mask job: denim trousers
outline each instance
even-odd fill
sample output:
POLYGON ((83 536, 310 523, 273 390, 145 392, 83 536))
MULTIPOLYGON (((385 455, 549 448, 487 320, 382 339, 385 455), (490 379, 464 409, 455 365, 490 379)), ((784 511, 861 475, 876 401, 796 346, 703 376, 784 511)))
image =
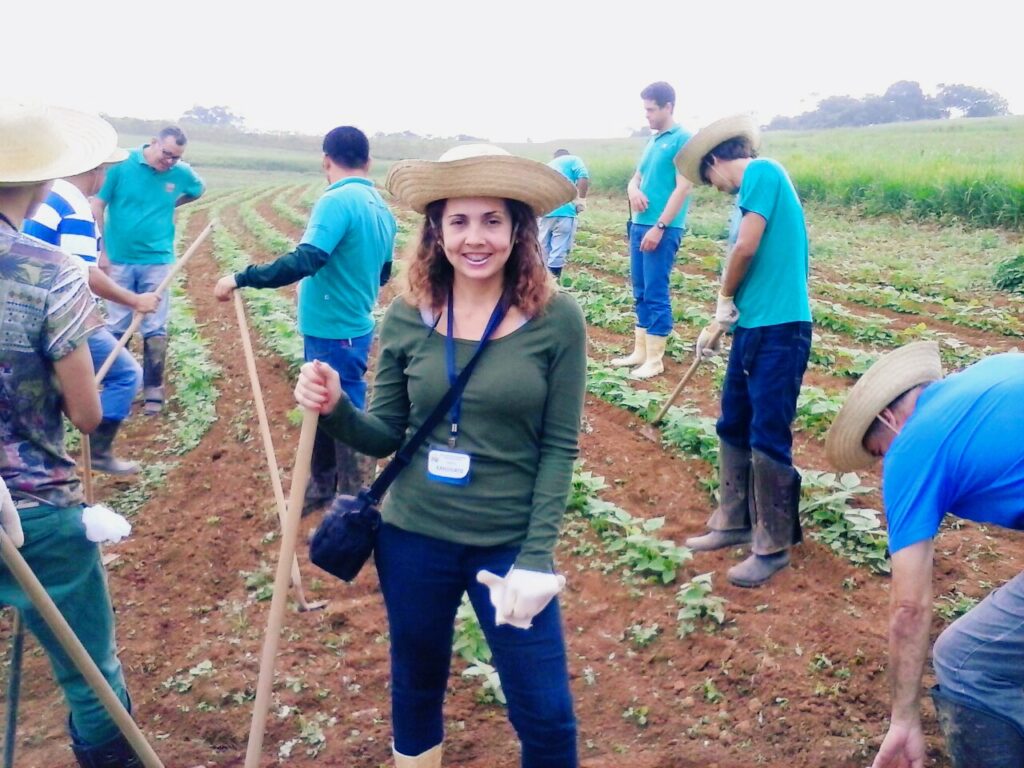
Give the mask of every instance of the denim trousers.
MULTIPOLYGON (((143 373, 142 368, 131 353, 122 347, 101 383, 100 397, 103 419, 120 422, 128 417, 133 399, 142 386, 143 373)), ((98 371, 116 345, 118 339, 106 328, 101 328, 89 337, 88 343, 93 362, 94 369, 98 371)))
POLYGON ((977 708, 1013 720, 1024 736, 1024 572, 991 593, 977 605, 954 622, 941 633, 933 648, 933 665, 940 688, 954 698, 958 698, 977 708))
POLYGON ((792 465, 792 437, 791 426, 796 414, 796 404, 809 356, 811 340, 811 322, 791 322, 782 324, 752 328, 735 327, 721 398, 721 415, 717 423, 717 432, 720 439, 741 450, 755 449, 780 463, 792 465))
POLYGON ((503 576, 513 566, 519 547, 480 547, 463 545, 406 531, 386 523, 381 527, 374 556, 388 617, 391 644, 392 714, 395 750, 414 757, 444 741, 442 709, 450 667, 455 616, 464 592, 468 594, 492 653, 507 701, 509 718, 522 744, 522 768, 577 768, 576 724, 569 685, 566 652, 557 598, 534 618, 532 628, 525 630, 506 625, 496 626, 488 589, 475 579, 481 568, 503 576))
MULTIPOLYGON (((135 293, 154 292, 173 267, 173 264, 128 264, 111 262, 109 276, 120 286, 135 293)), ((161 297, 159 305, 156 311, 143 316, 140 331, 143 338, 167 335, 167 322, 169 307, 169 290, 161 297)), ((133 314, 133 309, 112 301, 106 301, 108 318, 107 323, 110 332, 119 339, 130 325, 133 314)))
POLYGON ((630 273, 638 327, 646 330, 649 335, 668 336, 674 328, 669 290, 669 278, 684 232, 683 228, 669 227, 664 230, 658 247, 652 251, 644 252, 639 249, 644 236, 650 230, 651 226, 632 223, 629 228, 630 252, 630 273))
POLYGON ((568 256, 573 247, 578 221, 577 217, 563 216, 547 217, 538 219, 539 240, 545 257, 548 268, 555 268, 564 267, 568 256))
MULTIPOLYGON (((310 479, 306 494, 307 502, 314 506, 329 502, 338 493, 354 494, 358 492, 361 481, 356 454, 346 445, 335 440, 322 429, 318 427, 314 441, 310 479)), ((329 339, 305 335, 304 340, 304 356, 306 361, 319 360, 329 365, 338 372, 342 389, 353 404, 360 409, 365 409, 367 389, 365 378, 368 358, 373 339, 372 333, 348 339, 329 339)))
MULTIPOLYGON (((19 510, 26 541, 20 552, 105 678, 125 706, 129 702, 121 666, 116 654, 114 617, 98 545, 86 539, 81 506, 63 508, 40 506, 19 510)), ((69 708, 74 729, 81 741, 88 745, 99 745, 116 736, 119 730, 93 691, 7 568, 0 564, 0 604, 14 606, 21 612, 27 628, 33 633, 48 656, 57 682, 62 689, 69 708)))

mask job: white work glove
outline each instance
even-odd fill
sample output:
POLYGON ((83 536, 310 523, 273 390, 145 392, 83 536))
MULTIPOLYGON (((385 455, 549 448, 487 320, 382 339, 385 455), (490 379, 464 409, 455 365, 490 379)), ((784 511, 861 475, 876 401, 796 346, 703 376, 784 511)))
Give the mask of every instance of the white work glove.
POLYGON ((587 203, 585 198, 578 198, 574 201, 576 212, 581 213, 585 211, 587 207, 587 203))
POLYGON ((721 345, 721 334, 714 338, 719 329, 718 321, 713 321, 701 331, 696 342, 695 348, 696 356, 705 360, 708 360, 720 353, 721 345))
POLYGON ((739 318, 739 311, 732 296, 726 296, 720 293, 718 296, 716 310, 714 320, 727 331, 731 330, 739 318))
POLYGON ((24 535, 18 512, 5 482, 0 476, 0 525, 17 549, 24 545, 24 535))
POLYGON ((564 587, 565 579, 563 575, 526 570, 513 567, 504 578, 486 570, 482 570, 477 573, 477 581, 489 588, 490 600, 496 611, 495 625, 507 624, 523 629, 529 629, 532 625, 532 621, 564 587))
POLYGON ((86 528, 86 536, 88 540, 97 543, 117 543, 130 534, 131 530, 131 525, 123 516, 103 505, 98 504, 84 507, 82 517, 83 522, 86 528))

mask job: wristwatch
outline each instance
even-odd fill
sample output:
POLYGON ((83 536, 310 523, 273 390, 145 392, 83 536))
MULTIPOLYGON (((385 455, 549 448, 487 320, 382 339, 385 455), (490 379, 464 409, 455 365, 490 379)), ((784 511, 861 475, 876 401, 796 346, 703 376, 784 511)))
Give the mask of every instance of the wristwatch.
POLYGON ((666 228, 666 224, 660 221, 657 221, 655 227, 660 230, 665 230, 666 228))

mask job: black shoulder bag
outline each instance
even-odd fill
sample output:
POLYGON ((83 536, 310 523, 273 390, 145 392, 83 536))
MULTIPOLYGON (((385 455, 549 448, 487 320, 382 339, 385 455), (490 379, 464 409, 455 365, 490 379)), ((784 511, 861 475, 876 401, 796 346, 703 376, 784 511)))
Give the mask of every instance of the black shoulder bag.
POLYGON ((379 503, 384 494, 400 472, 410 463, 417 450, 462 392, 487 343, 487 337, 479 345, 473 356, 446 394, 412 437, 398 452, 369 488, 363 488, 356 497, 345 495, 338 496, 310 542, 310 559, 313 564, 344 581, 352 581, 372 553, 381 521, 379 503))

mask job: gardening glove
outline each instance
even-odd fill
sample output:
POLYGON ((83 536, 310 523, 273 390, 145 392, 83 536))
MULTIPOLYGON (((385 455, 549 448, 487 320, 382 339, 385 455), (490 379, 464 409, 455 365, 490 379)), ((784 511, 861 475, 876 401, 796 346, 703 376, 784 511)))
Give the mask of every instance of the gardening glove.
POLYGON ((721 340, 720 327, 716 321, 713 321, 701 331, 696 342, 695 348, 696 356, 704 360, 708 360, 720 353, 721 345, 721 340))
POLYGON ((490 599, 496 610, 495 625, 508 624, 523 629, 529 629, 532 625, 532 619, 542 611, 564 586, 565 576, 522 569, 513 567, 504 578, 485 570, 478 571, 477 581, 487 586, 490 592, 490 599))
POLYGON ((86 536, 88 540, 97 543, 116 543, 130 534, 131 526, 125 518, 104 505, 98 504, 84 507, 82 517, 83 522, 86 528, 86 536))
POLYGON ((587 203, 585 198, 577 198, 574 202, 577 214, 585 211, 587 207, 587 203))
POLYGON ((24 545, 24 535, 18 512, 5 482, 0 476, 0 525, 17 549, 24 545))
POLYGON ((730 331, 738 320, 740 314, 734 300, 734 296, 726 296, 720 293, 718 296, 716 310, 714 320, 727 331, 730 331))

